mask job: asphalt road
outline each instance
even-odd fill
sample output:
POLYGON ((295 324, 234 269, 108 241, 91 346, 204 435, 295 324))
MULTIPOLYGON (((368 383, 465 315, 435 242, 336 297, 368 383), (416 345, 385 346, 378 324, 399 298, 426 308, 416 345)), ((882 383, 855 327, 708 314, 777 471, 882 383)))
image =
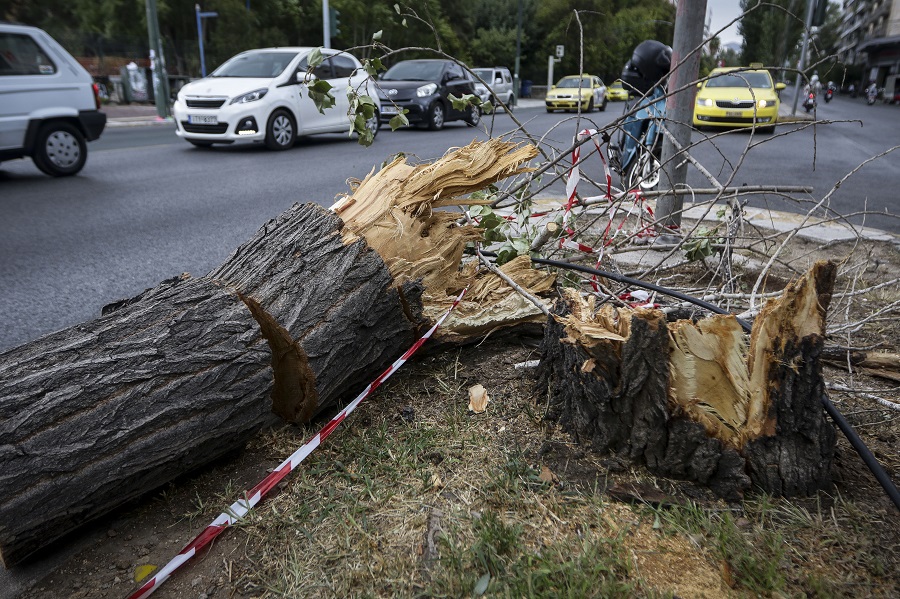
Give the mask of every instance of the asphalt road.
MULTIPOLYGON (((457 121, 439 132, 383 129, 370 149, 340 134, 303 139, 289 152, 270 152, 259 146, 230 146, 201 151, 176 138, 172 125, 107 129, 99 141, 91 144, 87 165, 79 177, 58 179, 46 178, 27 159, 0 164, 0 352, 45 334, 98 316, 103 305, 138 293, 164 279, 187 271, 198 277, 224 261, 233 249, 252 235, 264 223, 298 201, 330 205, 336 195, 347 191, 347 178, 362 178, 373 168, 400 152, 431 161, 451 148, 488 135, 457 121)), ((867 106, 864 101, 840 97, 819 109, 818 117, 840 120, 863 119, 863 123, 839 123, 801 130, 785 136, 755 136, 752 147, 730 184, 812 184, 819 199, 847 172, 900 140, 900 106, 867 106)), ((863 209, 900 213, 900 151, 862 168, 832 196, 831 207, 844 215, 863 209)), ((543 137, 549 152, 558 152, 570 145, 573 133, 588 123, 575 124, 574 115, 548 114, 541 108, 518 109, 516 115, 534 135, 543 137)), ((692 153, 724 183, 751 139, 747 133, 732 132, 698 144, 692 153)), ((606 112, 589 115, 596 125, 602 126, 621 114, 623 104, 610 104, 606 112)), ((900 234, 898 219, 869 216, 866 224, 900 234)), ((507 114, 483 121, 498 135, 515 127, 507 114)), ((769 197, 770 208, 804 212, 808 206, 769 197)), ((703 187, 710 185, 695 169, 690 169, 688 184, 703 187)), ((585 165, 584 174, 601 179, 599 161, 585 165)), ((563 197, 563 182, 557 182, 540 193, 563 197)), ((797 129, 792 125, 780 127, 778 132, 797 129)), ((695 132, 694 143, 704 138, 695 132)))

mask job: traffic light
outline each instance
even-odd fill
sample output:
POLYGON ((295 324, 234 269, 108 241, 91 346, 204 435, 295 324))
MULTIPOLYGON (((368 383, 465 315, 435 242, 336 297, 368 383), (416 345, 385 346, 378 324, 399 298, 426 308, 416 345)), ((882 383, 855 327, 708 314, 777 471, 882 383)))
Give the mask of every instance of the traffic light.
POLYGON ((329 18, 330 22, 330 37, 336 37, 340 35, 339 20, 340 11, 330 6, 329 12, 330 12, 329 18))
POLYGON ((816 0, 816 5, 814 15, 812 22, 812 26, 819 26, 823 25, 826 19, 829 1, 827 0, 816 0))

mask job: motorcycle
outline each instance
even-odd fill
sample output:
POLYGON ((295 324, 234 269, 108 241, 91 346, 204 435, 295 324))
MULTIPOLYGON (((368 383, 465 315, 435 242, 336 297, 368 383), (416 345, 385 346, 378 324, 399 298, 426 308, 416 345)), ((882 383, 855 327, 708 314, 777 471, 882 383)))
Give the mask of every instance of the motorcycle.
POLYGON ((816 107, 816 97, 814 92, 810 91, 807 95, 804 101, 803 106, 807 113, 816 107))
MULTIPOLYGON (((665 117, 665 94, 662 88, 656 87, 633 107, 637 110, 622 124, 618 146, 610 145, 610 162, 613 169, 619 174, 623 187, 629 190, 638 189, 645 191, 653 190, 658 186, 660 179, 660 165, 662 142, 661 124, 665 117)), ((626 103, 625 112, 629 112, 632 108, 626 103)))
POLYGON ((828 88, 825 92, 824 97, 826 103, 828 103, 833 99, 834 91, 832 88, 828 88))
POLYGON ((873 85, 866 90, 866 95, 867 105, 871 105, 875 104, 877 98, 878 92, 876 87, 873 85))

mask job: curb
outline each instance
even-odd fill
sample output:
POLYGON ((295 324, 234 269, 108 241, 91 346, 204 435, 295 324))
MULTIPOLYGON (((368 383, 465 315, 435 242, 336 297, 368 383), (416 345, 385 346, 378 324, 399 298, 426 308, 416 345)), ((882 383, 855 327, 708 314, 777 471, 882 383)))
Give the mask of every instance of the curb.
MULTIPOLYGON (((781 233, 793 231, 806 221, 804 228, 797 231, 797 237, 810 241, 823 243, 849 241, 860 237, 871 241, 892 243, 900 249, 900 236, 891 232, 868 227, 856 226, 852 228, 849 224, 827 221, 806 215, 751 207, 744 207, 744 219, 753 226, 781 233)), ((720 222, 708 205, 695 205, 686 201, 683 206, 683 218, 696 221, 716 223, 720 222)), ((557 208, 565 204, 565 199, 554 196, 543 196, 535 198, 535 205, 557 208)), ((588 212, 595 214, 602 214, 602 208, 589 208, 588 212)), ((657 200, 648 200, 655 211, 657 200)))
POLYGON ((174 125, 174 119, 170 117, 163 119, 157 116, 141 116, 137 117, 123 117, 107 118, 107 128, 140 127, 146 126, 169 125, 174 125))

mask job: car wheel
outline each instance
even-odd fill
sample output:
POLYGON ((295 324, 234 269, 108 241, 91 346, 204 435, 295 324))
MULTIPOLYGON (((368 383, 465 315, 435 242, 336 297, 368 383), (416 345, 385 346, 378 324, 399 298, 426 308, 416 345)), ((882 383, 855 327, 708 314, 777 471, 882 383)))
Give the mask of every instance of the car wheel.
POLYGON ((594 100, 593 95, 589 100, 588 107, 587 105, 586 112, 588 113, 593 112, 595 106, 594 104, 594 100))
POLYGON ((465 119, 466 123, 471 126, 476 126, 480 123, 481 119, 481 111, 479 107, 470 105, 468 113, 465 119))
POLYGON ((273 112, 268 121, 267 125, 265 143, 268 148, 272 150, 286 150, 292 147, 296 140, 296 126, 292 117, 287 111, 280 109, 273 112))
POLYGON ((43 172, 48 175, 57 177, 74 175, 82 169, 86 161, 87 153, 87 147, 84 137, 76 127, 66 122, 50 122, 43 126, 39 133, 32 158, 36 166, 43 172))
POLYGON ((367 120, 364 127, 372 133, 372 139, 374 140, 378 133, 380 129, 381 122, 380 121, 380 112, 376 109, 373 117, 367 120))
POLYGON ((514 109, 515 97, 511 94, 508 98, 506 104, 506 111, 511 113, 514 109))
POLYGON ((440 101, 436 101, 429 110, 427 124, 428 129, 434 131, 442 129, 445 123, 445 111, 443 106, 440 101))
POLYGON ((188 139, 187 141, 196 147, 201 148, 207 148, 212 147, 213 143, 209 141, 201 141, 188 139))
POLYGON ((607 106, 607 99, 604 97, 603 101, 599 109, 601 112, 606 110, 607 106))
POLYGON ((774 125, 772 126, 763 127, 759 127, 758 126, 757 131, 762 134, 773 134, 775 131, 775 127, 774 125))

